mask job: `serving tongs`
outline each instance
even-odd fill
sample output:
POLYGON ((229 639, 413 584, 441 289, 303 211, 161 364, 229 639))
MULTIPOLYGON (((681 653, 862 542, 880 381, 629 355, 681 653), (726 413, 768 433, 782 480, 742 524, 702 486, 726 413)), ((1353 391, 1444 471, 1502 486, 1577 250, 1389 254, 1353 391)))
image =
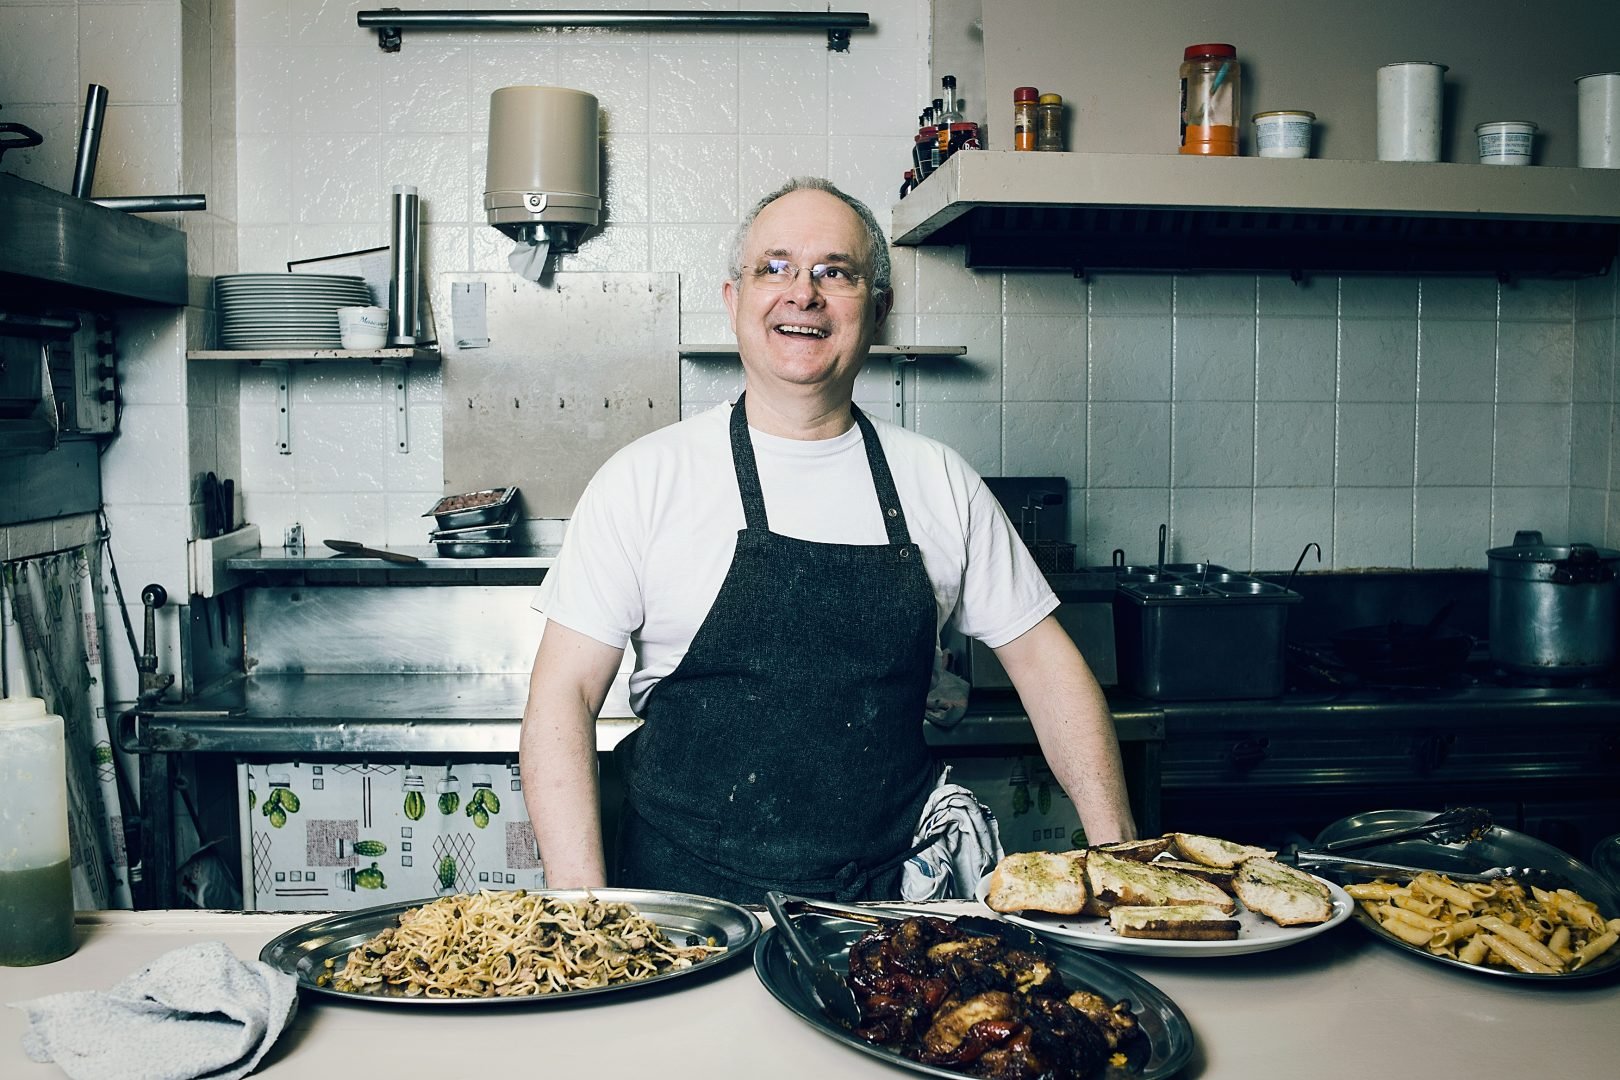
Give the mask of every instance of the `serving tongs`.
POLYGON ((1438 845, 1465 843, 1481 839, 1489 833, 1493 824, 1490 813, 1486 809, 1475 807, 1458 807, 1443 812, 1422 824, 1329 842, 1308 850, 1312 853, 1341 853, 1413 839, 1424 839, 1438 845))
MULTIPOLYGON (((862 1019, 860 1009, 845 977, 837 973, 823 957, 817 955, 796 924, 794 917, 801 914, 814 914, 881 926, 901 922, 924 911, 899 911, 876 907, 857 906, 800 897, 773 890, 765 894, 765 904, 788 946, 794 962, 808 974, 812 994, 826 1013, 852 1027, 862 1019)), ((997 938, 1011 947, 1037 948, 1040 940, 1031 932, 996 919, 972 915, 958 916, 940 915, 968 932, 997 938)))
POLYGON ((1512 879, 1523 885, 1534 885, 1545 889, 1572 888, 1568 880, 1556 873, 1542 868, 1497 866, 1474 872, 1463 872, 1333 855, 1320 851, 1300 850, 1286 860, 1300 869, 1312 872, 1325 872, 1355 877, 1412 878, 1427 873, 1441 875, 1455 882, 1493 883, 1505 879, 1512 879))

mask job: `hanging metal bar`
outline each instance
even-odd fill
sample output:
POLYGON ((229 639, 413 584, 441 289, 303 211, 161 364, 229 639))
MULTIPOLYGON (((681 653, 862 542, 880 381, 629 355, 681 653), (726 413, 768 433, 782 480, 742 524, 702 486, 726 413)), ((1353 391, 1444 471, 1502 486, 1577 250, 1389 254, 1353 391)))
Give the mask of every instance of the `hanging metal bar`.
POLYGON ((869 28, 870 16, 862 12, 726 11, 630 11, 558 10, 554 11, 448 10, 405 11, 388 8, 357 12, 357 26, 377 30, 380 48, 389 52, 399 52, 403 29, 598 28, 659 30, 717 30, 826 29, 829 51, 848 51, 850 30, 869 28))

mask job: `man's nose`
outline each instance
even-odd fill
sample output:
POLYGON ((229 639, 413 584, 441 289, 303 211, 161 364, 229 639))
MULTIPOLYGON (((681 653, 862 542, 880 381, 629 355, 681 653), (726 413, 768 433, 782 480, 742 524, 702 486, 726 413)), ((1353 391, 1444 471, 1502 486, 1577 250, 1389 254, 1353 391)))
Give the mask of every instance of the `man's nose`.
POLYGON ((801 307, 818 302, 822 299, 819 284, 813 276, 810 267, 799 267, 787 289, 787 297, 801 307))

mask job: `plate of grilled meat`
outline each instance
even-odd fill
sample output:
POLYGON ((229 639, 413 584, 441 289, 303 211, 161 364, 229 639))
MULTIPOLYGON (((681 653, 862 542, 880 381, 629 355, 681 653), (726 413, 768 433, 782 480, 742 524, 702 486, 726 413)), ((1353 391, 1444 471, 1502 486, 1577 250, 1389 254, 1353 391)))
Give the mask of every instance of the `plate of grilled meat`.
POLYGON ((1180 1009, 1153 984, 1099 956, 1040 939, 1001 920, 979 917, 902 916, 866 908, 856 918, 816 912, 812 905, 792 923, 799 945, 791 946, 779 927, 766 929, 754 953, 755 971, 772 996, 815 1028, 855 1050, 912 1071, 942 1077, 1020 1078, 1038 1076, 1051 1080, 1162 1080, 1178 1073, 1192 1056, 1192 1031, 1180 1009), (817 987, 814 970, 824 964, 838 974, 853 994, 854 1010, 843 1020, 826 1000, 826 986, 817 987), (798 947, 807 948, 809 963, 794 958, 798 947))
POLYGON ((1088 949, 1151 956, 1225 956, 1267 951, 1296 944, 1331 929, 1350 917, 1355 905, 1340 886, 1277 860, 1275 851, 1196 834, 1172 833, 1161 837, 1064 852, 1024 852, 1006 856, 979 884, 977 898, 1006 920, 1042 935, 1088 949))

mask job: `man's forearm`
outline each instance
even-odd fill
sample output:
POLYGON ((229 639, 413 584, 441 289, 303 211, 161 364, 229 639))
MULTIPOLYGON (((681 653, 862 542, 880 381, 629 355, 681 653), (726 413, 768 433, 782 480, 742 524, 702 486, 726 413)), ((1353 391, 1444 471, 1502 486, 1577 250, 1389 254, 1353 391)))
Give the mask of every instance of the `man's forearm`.
MULTIPOLYGON (((535 834, 548 886, 556 888, 596 887, 607 884, 601 832, 595 730, 602 697, 589 679, 583 683, 570 677, 577 656, 560 627, 554 628, 537 653, 520 735, 520 767, 525 803, 535 834)), ((607 667, 606 679, 611 681, 613 666, 607 667)))
POLYGON ((1076 807, 1090 844, 1105 843, 1136 838, 1114 724, 1103 693, 1082 657, 1055 619, 1050 616, 1024 635, 998 650, 1033 726, 1047 764, 1076 807))

